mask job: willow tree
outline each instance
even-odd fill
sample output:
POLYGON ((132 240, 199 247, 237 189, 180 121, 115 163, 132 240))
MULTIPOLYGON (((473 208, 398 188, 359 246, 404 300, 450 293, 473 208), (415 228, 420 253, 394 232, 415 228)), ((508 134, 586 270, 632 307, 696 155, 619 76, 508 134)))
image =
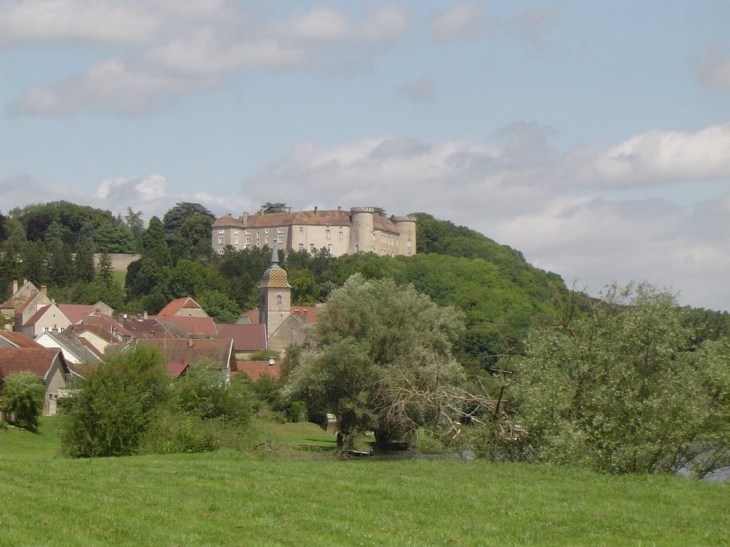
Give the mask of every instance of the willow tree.
POLYGON ((623 287, 611 286, 586 317, 570 324, 533 331, 527 340, 527 357, 521 363, 515 377, 513 396, 518 406, 517 418, 522 428, 521 442, 529 459, 586 466, 604 472, 676 472, 684 468, 699 476, 730 463, 730 363, 726 343, 713 343, 702 348, 692 347, 692 331, 683 325, 682 312, 672 294, 643 285, 623 287))
POLYGON ((379 445, 387 445, 390 440, 413 439, 413 434, 421 427, 429 427, 439 433, 448 432, 461 414, 460 399, 464 376, 462 368, 452 357, 452 346, 464 332, 463 315, 452 308, 442 308, 433 303, 428 296, 419 293, 411 286, 398 286, 392 279, 368 280, 357 273, 331 294, 310 335, 301 363, 291 372, 283 394, 291 400, 303 400, 312 408, 335 413, 339 420, 340 431, 347 446, 354 434, 367 430, 374 431, 379 445))

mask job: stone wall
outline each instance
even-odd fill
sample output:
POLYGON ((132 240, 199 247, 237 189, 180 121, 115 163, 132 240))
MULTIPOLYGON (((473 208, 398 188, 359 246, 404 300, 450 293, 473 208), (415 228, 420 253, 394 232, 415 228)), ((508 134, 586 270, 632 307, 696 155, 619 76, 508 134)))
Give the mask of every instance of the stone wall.
MULTIPOLYGON (((120 271, 126 271, 130 263, 137 260, 141 258, 141 255, 137 254, 109 253, 111 259, 112 265, 112 269, 120 271)), ((98 267, 101 254, 94 254, 95 263, 98 267)))

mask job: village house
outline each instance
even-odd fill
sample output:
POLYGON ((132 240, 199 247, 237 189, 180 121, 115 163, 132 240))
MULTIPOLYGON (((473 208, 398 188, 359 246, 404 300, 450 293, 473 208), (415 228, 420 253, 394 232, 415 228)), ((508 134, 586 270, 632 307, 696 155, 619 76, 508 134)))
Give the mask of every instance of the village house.
POLYGON ((66 389, 73 374, 60 349, 51 348, 23 347, 21 348, 6 348, 0 349, 0 371, 5 378, 10 374, 27 371, 31 372, 43 381, 46 389, 44 398, 43 415, 48 416, 56 415, 57 409, 57 402, 62 390, 66 389))

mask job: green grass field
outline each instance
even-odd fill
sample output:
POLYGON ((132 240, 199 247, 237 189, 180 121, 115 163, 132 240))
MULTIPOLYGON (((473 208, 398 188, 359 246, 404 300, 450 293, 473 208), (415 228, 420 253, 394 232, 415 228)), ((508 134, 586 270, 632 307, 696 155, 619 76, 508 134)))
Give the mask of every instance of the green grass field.
MULTIPOLYGON (((4 501, 0 517, 0 545, 86 546, 107 545, 191 546, 246 545, 520 545, 693 546, 730 544, 730 485, 706 483, 668 476, 634 477, 596 475, 583 470, 528 465, 418 459, 395 461, 309 459, 303 450, 290 458, 255 456, 228 451, 207 454, 76 460, 57 458, 52 448, 53 425, 44 422, 37 440, 40 447, 32 449, 33 433, 0 432, 0 499, 4 501)), ((276 443, 298 446, 311 442, 328 452, 327 436, 306 424, 283 424, 270 431, 276 443)))

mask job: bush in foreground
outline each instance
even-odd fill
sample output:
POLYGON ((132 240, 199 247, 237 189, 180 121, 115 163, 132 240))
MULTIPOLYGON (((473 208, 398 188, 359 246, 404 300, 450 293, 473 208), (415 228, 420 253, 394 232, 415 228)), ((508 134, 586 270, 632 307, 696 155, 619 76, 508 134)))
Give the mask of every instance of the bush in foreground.
POLYGON ((23 371, 11 374, 4 378, 2 389, 2 411, 7 415, 12 415, 16 424, 22 427, 36 429, 38 424, 38 420, 42 413, 45 393, 45 385, 33 372, 23 371))

